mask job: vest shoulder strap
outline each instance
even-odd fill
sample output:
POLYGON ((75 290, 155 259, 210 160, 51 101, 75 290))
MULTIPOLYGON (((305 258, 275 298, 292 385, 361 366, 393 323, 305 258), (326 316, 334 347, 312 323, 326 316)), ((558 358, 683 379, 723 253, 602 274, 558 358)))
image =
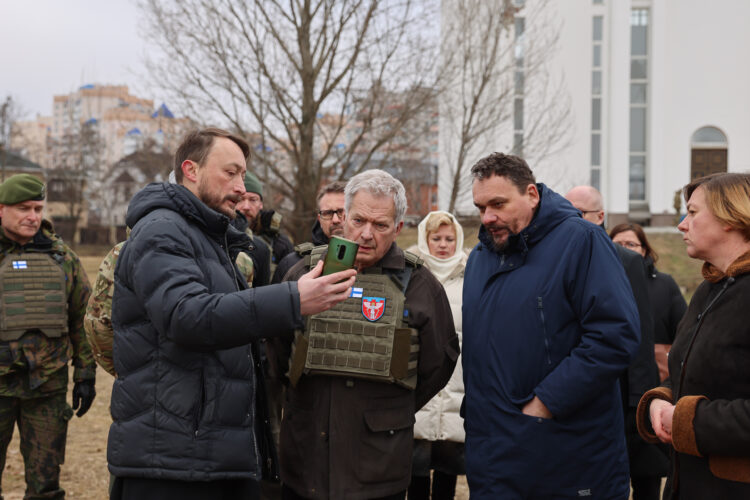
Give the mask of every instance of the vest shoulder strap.
POLYGON ((405 295, 405 293, 412 275, 412 272, 422 266, 424 261, 417 255, 408 251, 404 251, 405 265, 403 270, 397 271, 392 271, 388 273, 394 282, 405 295))
POLYGON ((405 262, 412 267, 416 268, 420 267, 424 264, 424 260, 417 255, 411 252, 405 250, 404 253, 405 262))
POLYGON ((306 242, 298 244, 294 247, 294 251, 301 257, 309 254, 313 250, 315 246, 312 242, 306 242))
MULTIPOLYGON (((320 245, 312 247, 309 253, 303 256, 306 265, 308 269, 312 269, 317 263, 320 260, 324 257, 327 251, 328 245, 320 245)), ((312 245, 312 243, 309 244, 312 245)))

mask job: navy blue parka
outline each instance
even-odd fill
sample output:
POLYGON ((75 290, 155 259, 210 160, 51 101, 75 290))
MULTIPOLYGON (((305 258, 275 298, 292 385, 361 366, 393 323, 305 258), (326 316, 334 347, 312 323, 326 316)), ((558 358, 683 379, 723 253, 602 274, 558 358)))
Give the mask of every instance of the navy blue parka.
POLYGON ((464 339, 463 366, 466 392, 463 409, 465 419, 467 476, 473 499, 566 498, 628 499, 629 475, 618 378, 630 363, 639 346, 639 320, 633 294, 611 241, 599 227, 586 221, 569 202, 542 184, 538 184, 540 201, 532 221, 517 235, 512 235, 504 252, 494 251, 490 234, 481 228, 480 241, 469 256, 464 283, 463 308, 464 339), (550 420, 525 416, 520 409, 536 395, 555 416, 550 420))

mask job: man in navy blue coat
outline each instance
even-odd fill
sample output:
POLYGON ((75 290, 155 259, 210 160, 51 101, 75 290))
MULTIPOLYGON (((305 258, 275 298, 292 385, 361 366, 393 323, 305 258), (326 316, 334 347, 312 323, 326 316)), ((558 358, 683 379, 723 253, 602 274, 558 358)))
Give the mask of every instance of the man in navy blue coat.
POLYGON ((605 232, 582 219, 568 201, 542 184, 538 184, 524 159, 495 152, 472 167, 474 200, 482 220, 478 243, 467 262, 463 296, 465 398, 463 408, 465 418, 467 475, 473 498, 533 499, 572 498, 627 499, 629 495, 629 473, 618 379, 638 349, 640 324, 633 295, 616 253, 605 232))

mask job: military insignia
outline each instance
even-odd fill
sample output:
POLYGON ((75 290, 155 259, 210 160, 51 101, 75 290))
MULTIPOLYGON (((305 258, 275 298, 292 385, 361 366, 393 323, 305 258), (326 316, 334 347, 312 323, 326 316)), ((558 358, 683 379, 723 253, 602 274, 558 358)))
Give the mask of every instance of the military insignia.
POLYGON ((16 261, 12 261, 13 269, 26 269, 28 268, 27 261, 25 260, 18 260, 16 261))
POLYGON ((352 291, 350 295, 350 298, 362 298, 363 296, 363 288, 357 287, 352 287, 352 291))
POLYGON ((362 313, 367 320, 372 322, 376 321, 382 317, 385 311, 385 307, 386 299, 381 297, 363 297, 362 302, 362 313))

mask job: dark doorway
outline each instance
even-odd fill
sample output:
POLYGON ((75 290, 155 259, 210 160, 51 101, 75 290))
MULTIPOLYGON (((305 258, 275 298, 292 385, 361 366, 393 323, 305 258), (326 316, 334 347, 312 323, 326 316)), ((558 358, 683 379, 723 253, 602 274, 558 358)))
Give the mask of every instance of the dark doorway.
POLYGON ((695 179, 709 174, 727 172, 728 164, 728 143, 726 135, 716 127, 708 126, 699 129, 691 136, 691 181, 695 179))
POLYGON ((691 180, 711 174, 716 173, 727 172, 727 149, 697 149, 693 148, 691 152, 691 180))

